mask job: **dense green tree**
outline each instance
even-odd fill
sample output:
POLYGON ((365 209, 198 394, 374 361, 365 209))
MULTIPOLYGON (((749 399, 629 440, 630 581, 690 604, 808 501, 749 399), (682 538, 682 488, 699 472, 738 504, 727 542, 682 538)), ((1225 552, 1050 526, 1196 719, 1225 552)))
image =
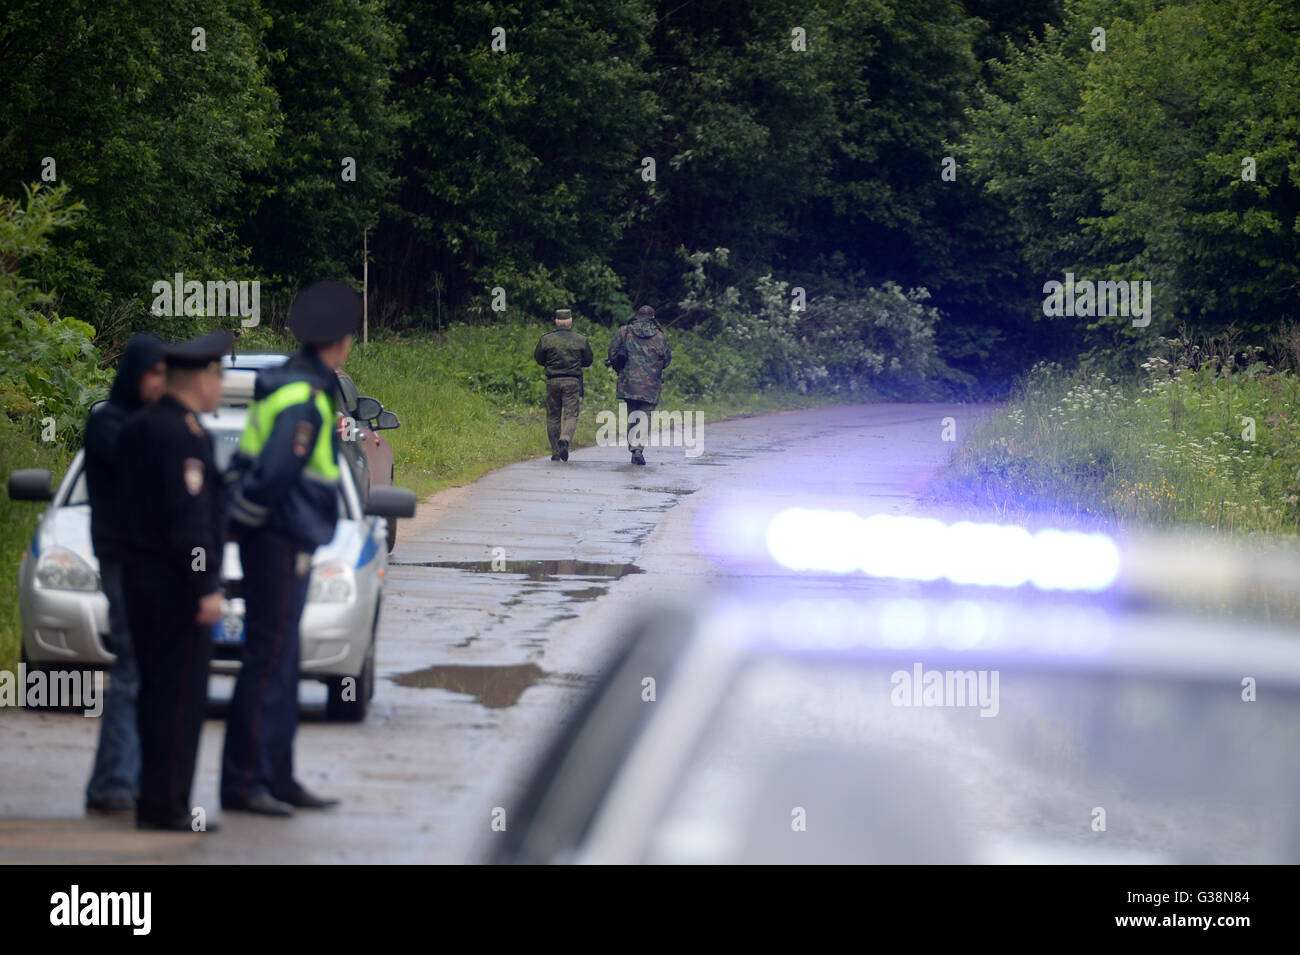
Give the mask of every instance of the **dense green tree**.
POLYGON ((638 224, 627 236, 618 266, 632 284, 633 298, 658 304, 678 296, 681 273, 675 250, 727 248, 737 276, 762 274, 809 214, 808 199, 824 193, 840 128, 835 116, 833 64, 837 48, 861 43, 860 37, 837 36, 821 4, 796 9, 788 0, 763 0, 737 7, 722 0, 708 0, 691 4, 661 2, 654 37, 653 76, 663 116, 662 133, 646 142, 646 155, 656 158, 658 181, 639 198, 638 224))
POLYGON ((401 122, 391 78, 400 39, 382 0, 321 0, 305 5, 287 0, 262 0, 269 24, 264 37, 270 82, 278 95, 280 131, 265 167, 248 175, 243 198, 254 211, 240 232, 262 277, 283 293, 321 277, 353 274, 359 278, 363 227, 375 225, 395 184, 392 173, 401 122))
POLYGON ((1077 122, 1088 144, 1084 166, 1102 191, 1102 212, 1083 223, 1117 273, 1150 276, 1165 329, 1180 321, 1208 331, 1233 321, 1262 345, 1266 330, 1280 319, 1300 317, 1300 9, 1286 0, 1209 0, 1205 3, 1158 7, 1133 22, 1116 21, 1108 34, 1108 50, 1119 54, 1091 61, 1077 122))
MULTIPOLYGON (((960 318, 941 327, 936 337, 944 355, 979 372, 998 364, 1004 372, 1020 364, 1027 323, 1009 320, 1008 301, 1022 288, 1011 227, 992 198, 978 190, 965 170, 943 179, 943 158, 956 155, 979 76, 972 44, 994 27, 971 17, 955 1, 919 7, 899 0, 854 0, 844 3, 794 4, 784 0, 760 0, 739 10, 730 3, 660 4, 653 65, 665 118, 663 152, 671 157, 658 185, 659 200, 626 236, 617 265, 638 298, 681 299, 684 278, 673 251, 728 248, 727 265, 711 260, 718 281, 745 290, 768 270, 812 296, 854 296, 853 287, 893 281, 930 288, 936 303, 960 318), (1008 349, 1007 326, 1021 339, 1008 349)), ((1019 17, 998 21, 1001 32, 1035 20, 1032 9, 1051 9, 1042 3, 1022 5, 1019 17)))
POLYGON ((215 0, 201 4, 130 0, 68 0, 59 4, 18 0, 0 23, 0 74, 6 81, 0 104, 0 191, 13 194, 22 183, 41 179, 51 157, 59 184, 67 184, 89 212, 77 225, 58 236, 37 277, 47 288, 58 287, 66 312, 100 322, 118 305, 136 299, 135 313, 143 317, 152 283, 180 270, 202 279, 219 270, 226 278, 242 257, 235 230, 243 211, 243 175, 265 163, 275 135, 275 96, 267 82, 260 40, 266 24, 257 0, 215 0))
POLYGON ((360 274, 360 230, 373 226, 372 312, 377 323, 495 317, 493 289, 504 290, 507 317, 538 316, 561 304, 606 323, 649 301, 671 322, 769 345, 772 375, 818 366, 830 349, 860 356, 833 374, 856 384, 891 349, 931 377, 949 367, 999 380, 1038 356, 1066 357, 1087 348, 1127 356, 1179 322, 1207 332, 1233 321, 1256 338, 1300 309, 1300 9, 1287 0, 835 0, 562 0, 460 4, 450 0, 216 0, 207 4, 16 0, 0 23, 0 193, 12 196, 33 180, 68 187, 86 211, 23 268, 42 290, 57 289, 59 313, 88 319, 108 341, 145 316, 153 282, 170 277, 262 279, 264 308, 321 274, 360 274), (1044 319, 1042 284, 1072 271, 1081 278, 1150 279, 1157 302, 1151 327, 1140 330, 1124 319, 1044 319), (783 312, 776 290, 808 299, 803 316, 783 312), (875 347, 866 339, 885 326, 905 344, 875 347), (915 315, 934 336, 903 335, 915 315))
MULTIPOLYGON (((1188 2, 1070 0, 1064 24, 995 69, 998 78, 971 122, 968 157, 983 186, 1004 205, 1013 223, 1023 261, 1044 282, 1071 270, 1078 278, 1150 280, 1155 305, 1150 326, 1136 329, 1126 317, 1051 320, 1080 346, 1091 345, 1101 355, 1136 356, 1150 350, 1153 335, 1183 324, 1206 334, 1233 322, 1262 344, 1268 327, 1297 313, 1300 302, 1300 251, 1297 141, 1300 113, 1300 10, 1286 0, 1188 2), (1246 158, 1253 160, 1254 181, 1244 176, 1246 158)), ((1023 308, 1039 311, 1042 298, 1028 297, 1023 308)))
POLYGON ((459 309, 490 316, 490 289, 504 288, 508 315, 532 314, 572 301, 587 314, 612 315, 625 301, 608 264, 609 251, 634 212, 629 196, 642 186, 639 163, 657 120, 648 79, 642 70, 651 18, 646 4, 633 0, 612 4, 594 0, 565 0, 545 6, 492 2, 472 6, 423 0, 398 0, 392 13, 406 40, 407 53, 396 78, 401 105, 411 124, 398 169, 404 184, 379 240, 379 293, 402 308, 428 313, 459 309))

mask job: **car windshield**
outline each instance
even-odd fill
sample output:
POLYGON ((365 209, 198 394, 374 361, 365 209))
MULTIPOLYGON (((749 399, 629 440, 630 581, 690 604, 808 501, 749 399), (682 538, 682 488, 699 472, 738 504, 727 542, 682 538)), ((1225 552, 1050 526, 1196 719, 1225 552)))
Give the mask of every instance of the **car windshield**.
POLYGON ((1300 854, 1295 797, 1300 780, 1300 695, 1280 689, 1266 704, 1242 702, 1240 686, 1145 678, 1003 670, 996 684, 988 670, 937 683, 921 672, 922 694, 912 688, 919 667, 847 666, 782 659, 762 659, 741 670, 692 754, 647 847, 645 862, 843 863, 1053 862, 1294 863, 1300 854), (964 684, 964 706, 951 694, 964 684))
POLYGON ((343 406, 343 410, 350 414, 355 411, 359 397, 359 390, 350 377, 345 372, 338 372, 343 406))
POLYGON ((62 505, 66 507, 89 505, 89 501, 84 468, 79 468, 67 496, 62 505))
MULTIPOLYGON (((240 430, 224 429, 208 429, 213 439, 215 463, 218 471, 223 473, 228 469, 233 458, 238 449, 241 434, 240 430)), ((73 479, 67 495, 61 506, 66 507, 87 506, 89 501, 84 468, 79 465, 73 479)), ((349 514, 345 495, 340 487, 340 515, 349 514)))
MULTIPOLYGON (((240 431, 227 429, 219 430, 209 429, 213 439, 215 463, 218 471, 223 472, 228 468, 238 448, 241 435, 240 431)), ((89 505, 89 500, 84 467, 79 466, 67 496, 61 505, 67 507, 89 505)))

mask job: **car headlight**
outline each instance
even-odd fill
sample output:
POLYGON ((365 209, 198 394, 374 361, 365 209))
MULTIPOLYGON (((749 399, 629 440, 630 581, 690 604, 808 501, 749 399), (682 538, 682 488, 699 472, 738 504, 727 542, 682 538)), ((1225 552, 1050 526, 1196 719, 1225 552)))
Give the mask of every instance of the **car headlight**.
POLYGON ((75 591, 97 591, 100 587, 100 582, 97 574, 84 559, 71 550, 59 547, 53 547, 43 553, 39 559, 35 572, 37 583, 44 588, 75 591))
POLYGON ((347 602, 353 599, 355 592, 355 582, 352 568, 342 561, 328 561, 313 568, 307 598, 309 602, 347 602))

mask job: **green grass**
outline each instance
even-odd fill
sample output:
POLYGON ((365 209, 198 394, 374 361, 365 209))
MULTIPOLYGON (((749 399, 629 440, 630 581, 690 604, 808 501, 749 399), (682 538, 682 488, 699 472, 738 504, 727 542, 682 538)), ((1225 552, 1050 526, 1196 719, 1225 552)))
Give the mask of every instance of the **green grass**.
POLYGON ((926 496, 931 502, 971 509, 1007 521, 1128 529, 1199 526, 1223 533, 1291 537, 1300 531, 1300 383, 1294 374, 1272 372, 1260 363, 1231 376, 1209 367, 1171 373, 1162 358, 1146 362, 1147 377, 1122 383, 1088 372, 1065 373, 1058 366, 1040 366, 1028 375, 1015 400, 962 444, 926 496))

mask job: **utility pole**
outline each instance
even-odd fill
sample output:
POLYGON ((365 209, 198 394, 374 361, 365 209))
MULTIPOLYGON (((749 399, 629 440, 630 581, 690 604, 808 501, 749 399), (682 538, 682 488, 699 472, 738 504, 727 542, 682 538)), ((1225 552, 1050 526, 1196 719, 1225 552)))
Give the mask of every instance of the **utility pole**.
POLYGON ((363 228, 363 347, 368 344, 368 226, 363 228))

